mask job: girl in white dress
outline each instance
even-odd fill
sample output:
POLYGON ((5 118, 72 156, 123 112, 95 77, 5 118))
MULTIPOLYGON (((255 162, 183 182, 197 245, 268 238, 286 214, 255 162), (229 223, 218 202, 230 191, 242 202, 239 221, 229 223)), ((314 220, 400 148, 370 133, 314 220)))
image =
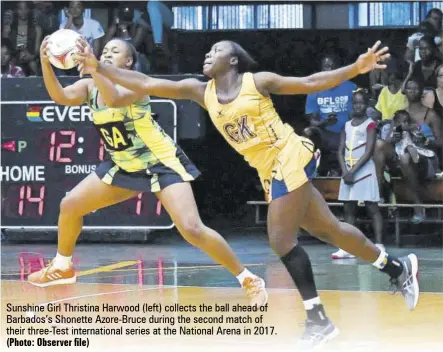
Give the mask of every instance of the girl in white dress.
MULTIPOLYGON (((366 90, 358 89, 353 93, 353 103, 352 120, 347 122, 341 136, 338 158, 342 172, 342 178, 339 193, 339 200, 344 202, 344 218, 345 222, 354 225, 358 202, 364 201, 366 209, 372 219, 373 227, 376 238, 376 243, 381 247, 383 221, 378 204, 380 200, 379 189, 376 174, 375 165, 372 159, 373 155, 377 132, 376 123, 370 118, 366 114, 369 98, 366 90)), ((354 258, 354 256, 340 249, 331 256, 335 259, 354 258)))

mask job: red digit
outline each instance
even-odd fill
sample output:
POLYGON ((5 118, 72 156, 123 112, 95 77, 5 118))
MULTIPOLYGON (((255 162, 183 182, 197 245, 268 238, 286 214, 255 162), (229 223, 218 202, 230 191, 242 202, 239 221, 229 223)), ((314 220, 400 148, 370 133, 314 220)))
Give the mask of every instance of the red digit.
POLYGON ((45 186, 44 185, 40 187, 40 188, 38 197, 33 197, 31 196, 32 188, 31 186, 21 186, 20 189, 20 196, 19 207, 18 211, 19 215, 23 215, 24 210, 25 192, 26 189, 26 201, 30 203, 38 203, 38 213, 41 217, 43 215, 44 201, 45 190, 45 186))
POLYGON ((75 143, 76 132, 74 131, 67 131, 61 130, 63 131, 59 131, 62 136, 70 136, 70 142, 68 143, 60 143, 57 147, 56 144, 56 133, 58 132, 53 132, 51 133, 50 142, 49 160, 58 162, 63 163, 67 163, 72 162, 72 159, 67 157, 61 157, 62 149, 65 148, 72 148, 72 147, 75 143))
POLYGON ((102 139, 100 139, 99 155, 99 160, 102 161, 104 160, 104 143, 102 139))
POLYGON ((50 146, 49 159, 50 161, 54 161, 54 154, 55 146, 56 132, 52 132, 51 135, 50 140, 51 148, 50 146))
POLYGON ((69 136, 71 137, 69 143, 60 143, 57 149, 56 161, 62 163, 66 162, 67 163, 72 162, 72 159, 67 157, 61 157, 61 153, 63 148, 72 148, 75 143, 76 132, 74 131, 63 131, 63 130, 59 133, 63 136, 69 136))
POLYGON ((139 193, 137 197, 136 212, 137 215, 140 215, 141 214, 142 206, 142 199, 143 193, 139 193))
POLYGON ((18 211, 19 215, 23 215, 24 205, 24 204, 25 186, 21 186, 20 189, 20 196, 19 207, 18 211))

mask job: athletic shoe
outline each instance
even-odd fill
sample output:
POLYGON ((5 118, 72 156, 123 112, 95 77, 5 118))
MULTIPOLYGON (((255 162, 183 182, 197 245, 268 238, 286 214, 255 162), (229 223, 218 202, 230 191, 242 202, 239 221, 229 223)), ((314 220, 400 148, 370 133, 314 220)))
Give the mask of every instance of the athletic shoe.
POLYGON ((418 302, 419 296, 418 269, 418 260, 415 254, 410 254, 406 257, 399 258, 403 266, 403 272, 399 277, 390 279, 391 286, 393 287, 393 293, 400 291, 404 297, 407 307, 411 310, 415 309, 418 302))
POLYGON ((61 270, 54 267, 54 261, 52 261, 47 267, 29 275, 28 278, 28 282, 33 285, 40 287, 44 287, 56 285, 68 284, 72 284, 76 282, 76 276, 72 264, 70 266, 67 270, 61 270))
POLYGON ((265 288, 265 283, 263 279, 257 276, 255 277, 249 277, 245 278, 242 284, 242 288, 244 289, 249 300, 249 305, 253 306, 257 305, 259 307, 265 305, 268 301, 268 295, 265 288))
POLYGON ((332 259, 351 259, 356 258, 355 256, 341 249, 338 250, 338 251, 332 254, 332 259))
POLYGON ((327 325, 320 325, 315 322, 310 320, 306 320, 305 326, 305 330, 302 336, 298 342, 298 346, 302 351, 314 349, 323 345, 323 344, 339 335, 339 329, 335 327, 331 320, 328 319, 327 325))

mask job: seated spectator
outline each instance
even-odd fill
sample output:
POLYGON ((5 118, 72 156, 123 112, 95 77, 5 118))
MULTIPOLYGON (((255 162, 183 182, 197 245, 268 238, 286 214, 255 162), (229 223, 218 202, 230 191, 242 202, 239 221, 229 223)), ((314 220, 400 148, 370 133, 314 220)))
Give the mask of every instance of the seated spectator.
POLYGON ((378 69, 371 71, 369 74, 369 84, 372 96, 376 98, 377 98, 380 93, 382 89, 388 85, 388 76, 386 70, 383 70, 378 69))
MULTIPOLYGON (((172 6, 168 2, 154 1, 148 1, 147 5, 147 9, 152 29, 154 43, 157 49, 164 51, 168 47, 164 45, 164 41, 166 37, 164 34, 164 29, 171 29, 174 23, 174 15, 172 11, 172 6)), ((139 18, 140 23, 144 22, 147 24, 142 18, 139 18)))
MULTIPOLYGON (((377 170, 377 176, 379 184, 379 188, 382 189, 384 168, 389 165, 391 172, 399 167, 401 173, 413 194, 415 204, 421 204, 421 200, 418 192, 420 180, 432 178, 436 175, 438 168, 438 161, 436 157, 428 157, 419 155, 418 163, 414 162, 409 152, 399 156, 395 152, 395 144, 401 141, 402 137, 402 133, 393 129, 393 124, 391 124, 392 128, 391 132, 388 136, 387 140, 378 140, 376 144, 374 158, 377 170)), ((418 141, 414 141, 415 144, 422 143, 421 147, 427 149, 441 148, 441 120, 434 110, 428 108, 422 104, 421 100, 423 92, 423 85, 420 81, 411 80, 406 83, 406 95, 408 102, 408 106, 406 110, 409 114, 411 118, 411 125, 409 129, 413 129, 415 124, 419 127, 420 134, 418 141)), ((424 209, 418 206, 414 210, 414 215, 412 219, 413 223, 421 223, 425 217, 424 209)))
MULTIPOLYGON (((306 101, 305 114, 309 116, 311 126, 320 130, 321 138, 321 144, 320 148, 322 157, 319 170, 319 174, 323 176, 327 175, 334 176, 339 176, 339 169, 337 157, 337 152, 340 141, 340 134, 347 121, 349 120, 349 115, 352 109, 352 92, 356 89, 356 85, 348 80, 338 86, 329 90, 308 95, 306 101)), ((338 57, 334 56, 325 56, 321 62, 321 66, 322 71, 328 71, 338 67, 339 63, 338 57)), ((305 132, 307 136, 311 133, 305 132)))
POLYGON ((443 46, 442 29, 443 13, 440 9, 436 8, 431 8, 428 12, 425 17, 425 21, 426 20, 432 24, 435 30, 436 42, 437 46, 439 46, 439 50, 443 57, 443 46))
POLYGON ((42 34, 43 39, 46 36, 51 34, 56 31, 59 27, 59 17, 57 9, 51 1, 34 1, 36 20, 37 24, 42 28, 43 36, 42 34))
POLYGON ((429 100, 423 102, 425 105, 435 110, 438 115, 442 118, 443 118, 443 65, 442 65, 437 68, 437 88, 434 90, 433 95, 429 100))
POLYGON ((409 114, 406 110, 398 110, 393 117, 390 130, 386 139, 391 138, 395 144, 394 148, 398 158, 408 153, 411 157, 412 161, 416 164, 418 163, 420 154, 426 157, 434 158, 435 154, 433 151, 419 146, 421 135, 420 129, 418 125, 414 124, 409 114), (395 134, 396 138, 393 138, 395 134))
POLYGON ((419 52, 420 60, 414 63, 410 61, 410 66, 408 75, 405 80, 405 83, 412 79, 421 81, 424 85, 425 89, 431 90, 436 88, 437 86, 436 70, 443 62, 438 58, 437 54, 438 50, 433 38, 429 36, 423 36, 419 41, 419 52))
POLYGON ((420 39, 425 36, 429 36, 434 38, 434 42, 437 46, 441 44, 441 37, 437 36, 439 34, 435 29, 434 25, 429 21, 423 21, 419 26, 417 32, 411 35, 408 39, 407 46, 405 54, 405 61, 412 62, 416 62, 420 60, 419 49, 419 45, 420 39))
POLYGON ((3 21, 2 38, 9 39, 12 46, 12 51, 16 53, 16 60, 28 75, 37 75, 39 71, 38 65, 39 51, 40 44, 42 40, 42 32, 41 27, 36 25, 35 20, 31 12, 31 3, 22 1, 17 3, 15 11, 5 11, 3 21))
MULTIPOLYGON (((391 57, 384 62, 387 66, 387 69, 380 70, 376 69, 369 72, 369 88, 372 94, 372 98, 378 99, 379 94, 380 94, 382 89, 389 85, 388 80, 388 76, 389 72, 396 71, 400 73, 405 69, 404 66, 394 53, 391 53, 391 57)), ((383 42, 381 45, 383 46, 383 42)))
POLYGON ((387 70, 388 76, 387 82, 387 86, 383 87, 378 98, 377 103, 375 107, 379 113, 378 119, 381 117, 382 120, 386 120, 391 119, 396 111, 404 109, 408 106, 408 102, 406 97, 401 90, 401 88, 403 81, 403 75, 399 72, 397 67, 388 66, 387 70))
POLYGON ((1 70, 2 78, 24 77, 25 75, 23 71, 20 67, 15 65, 12 61, 12 50, 11 45, 9 41, 4 39, 1 44, 1 70))
POLYGON ((152 65, 156 72, 168 72, 170 67, 171 53, 169 37, 169 31, 165 31, 165 29, 171 29, 174 23, 174 15, 172 11, 172 6, 169 2, 153 1, 149 1, 147 4, 146 11, 136 9, 134 13, 134 21, 136 24, 147 28, 148 32, 152 32, 152 36, 153 40, 149 42, 144 42, 147 44, 146 53, 152 61, 152 65))
POLYGON ((331 37, 333 38, 327 38, 322 49, 320 51, 323 55, 332 56, 336 56, 339 58, 340 62, 344 62, 345 61, 348 54, 345 50, 340 47, 339 38, 335 37, 331 37))
MULTIPOLYGON (((442 123, 441 124, 441 135, 443 139, 443 65, 437 69, 437 88, 433 91, 433 95, 430 100, 423 102, 426 106, 432 108, 437 114, 440 118, 442 123)), ((438 148, 437 153, 440 164, 440 169, 443 170, 443 145, 442 148, 438 148)))
POLYGON ((101 44, 99 39, 105 35, 104 31, 101 25, 98 21, 91 19, 84 18, 84 11, 83 2, 79 1, 69 1, 69 7, 65 10, 65 14, 67 19, 60 24, 60 29, 70 29, 75 31, 84 36, 93 49, 94 53, 97 57, 100 55, 101 44))
POLYGON ((136 67, 136 71, 148 72, 149 67, 149 63, 145 55, 146 49, 144 45, 146 36, 148 31, 147 27, 136 23, 134 16, 134 8, 123 6, 116 10, 114 21, 108 29, 104 38, 104 44, 114 38, 118 38, 129 41, 131 42, 139 55, 139 57, 142 61, 144 67, 136 67))

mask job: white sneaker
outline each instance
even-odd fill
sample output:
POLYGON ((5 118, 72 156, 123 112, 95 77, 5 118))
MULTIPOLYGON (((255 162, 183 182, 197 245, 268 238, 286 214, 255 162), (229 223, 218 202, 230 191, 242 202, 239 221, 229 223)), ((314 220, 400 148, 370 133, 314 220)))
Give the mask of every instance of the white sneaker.
POLYGON ((351 259, 356 258, 355 256, 341 249, 338 250, 338 251, 332 254, 332 259, 351 259))
POLYGON ((260 307, 266 305, 268 301, 268 295, 265 288, 265 281, 257 276, 253 278, 249 277, 245 278, 242 284, 242 287, 246 293, 249 301, 250 306, 255 306, 260 307))

